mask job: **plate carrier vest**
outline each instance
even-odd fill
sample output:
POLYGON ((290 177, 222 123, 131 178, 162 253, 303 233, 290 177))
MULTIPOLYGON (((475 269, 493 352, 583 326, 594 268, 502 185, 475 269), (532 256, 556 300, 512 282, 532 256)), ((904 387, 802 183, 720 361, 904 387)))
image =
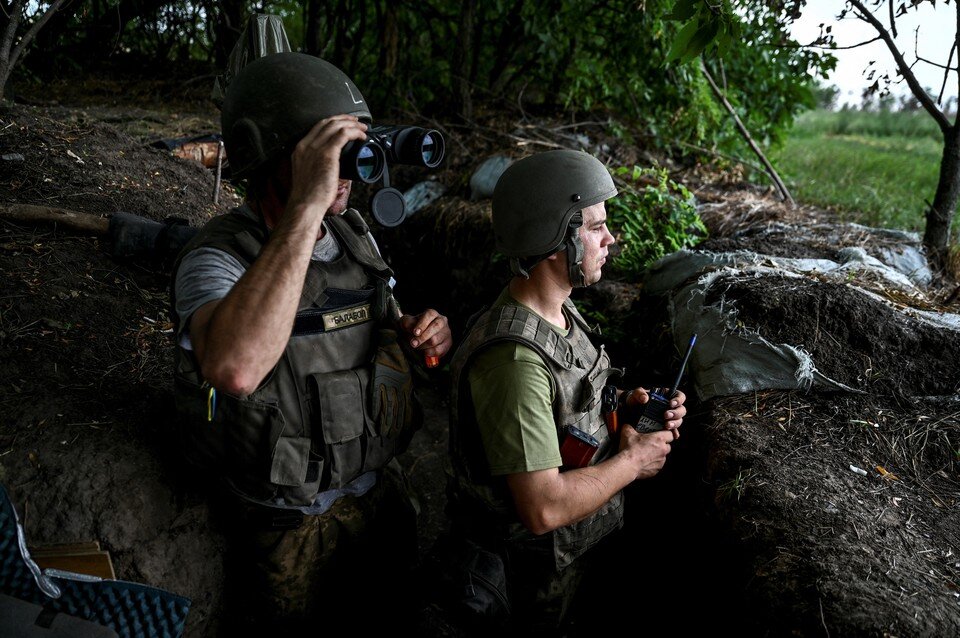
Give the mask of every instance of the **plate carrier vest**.
POLYGON ((556 568, 561 570, 605 536, 623 525, 623 493, 619 492, 595 513, 583 520, 536 537, 518 521, 509 492, 502 477, 490 477, 475 416, 466 369, 477 352, 493 343, 508 341, 518 342, 538 352, 551 374, 554 391, 553 413, 559 441, 563 441, 569 427, 574 426, 596 438, 601 443, 590 464, 597 464, 617 451, 616 441, 609 438, 601 410, 601 390, 611 376, 623 374, 621 369, 612 368, 603 346, 597 349, 587 336, 593 332, 568 298, 562 307, 570 329, 565 338, 538 315, 520 306, 509 304, 486 310, 473 319, 466 338, 453 357, 450 446, 453 465, 451 485, 452 512, 462 525, 487 536, 476 540, 481 543, 551 544, 556 568))
MULTIPOLYGON (((420 425, 421 412, 413 397, 411 371, 387 316, 392 298, 388 282, 393 274, 376 249, 367 226, 358 212, 350 208, 343 215, 326 217, 325 224, 338 240, 344 254, 331 262, 310 261, 292 333, 280 360, 252 394, 244 398, 213 390, 203 378, 193 352, 177 345, 174 378, 180 445, 187 460, 224 478, 232 489, 263 503, 281 496, 287 505, 311 505, 317 493, 346 485, 365 472, 382 468, 406 448, 414 430, 420 425)), ((204 245, 224 250, 249 268, 267 240, 268 232, 261 221, 235 211, 211 220, 182 251, 173 269, 173 280, 185 254, 204 245)))

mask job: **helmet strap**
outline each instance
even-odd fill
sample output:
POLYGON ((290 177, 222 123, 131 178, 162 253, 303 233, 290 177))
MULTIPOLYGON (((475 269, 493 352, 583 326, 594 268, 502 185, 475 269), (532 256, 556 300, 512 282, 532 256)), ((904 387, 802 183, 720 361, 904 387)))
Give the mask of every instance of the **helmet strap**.
POLYGON ((512 274, 516 276, 519 276, 525 279, 529 279, 530 275, 528 269, 521 262, 520 258, 512 257, 509 261, 512 274))
POLYGON ((579 235, 579 230, 582 225, 582 214, 578 212, 571 219, 568 229, 568 235, 565 243, 567 256, 568 268, 568 275, 571 285, 575 288, 587 286, 585 276, 581 268, 584 255, 584 247, 579 235))

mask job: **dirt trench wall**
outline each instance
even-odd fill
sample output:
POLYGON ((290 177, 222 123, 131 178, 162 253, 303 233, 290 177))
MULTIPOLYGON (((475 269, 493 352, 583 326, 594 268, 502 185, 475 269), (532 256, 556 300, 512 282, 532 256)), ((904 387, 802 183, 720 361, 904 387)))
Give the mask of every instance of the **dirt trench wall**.
POLYGON ((693 376, 704 402, 707 463, 702 479, 714 493, 710 519, 730 541, 754 635, 951 635, 960 631, 957 593, 960 580, 960 489, 956 451, 960 446, 960 356, 957 315, 937 306, 936 300, 901 268, 909 268, 889 246, 890 233, 860 229, 841 250, 825 250, 818 231, 804 236, 802 224, 794 223, 788 252, 778 243, 763 254, 763 225, 708 243, 738 250, 737 236, 751 239, 750 250, 731 253, 696 252, 670 257, 674 264, 654 266, 653 273, 667 276, 667 282, 647 280, 645 290, 669 304, 672 330, 677 345, 693 330, 703 335, 693 362, 693 376))

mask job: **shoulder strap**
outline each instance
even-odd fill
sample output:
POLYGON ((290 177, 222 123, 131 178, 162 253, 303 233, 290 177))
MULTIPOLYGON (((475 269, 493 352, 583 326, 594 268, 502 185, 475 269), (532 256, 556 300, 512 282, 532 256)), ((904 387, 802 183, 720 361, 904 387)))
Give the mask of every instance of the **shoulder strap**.
MULTIPOLYGON (((176 325, 178 321, 176 310, 175 284, 178 271, 184 258, 189 252, 202 247, 212 247, 222 250, 237 259, 246 269, 255 260, 266 241, 267 231, 262 222, 234 210, 209 220, 184 247, 175 260, 171 269, 170 292, 170 316, 176 325)), ((180 327, 175 326, 174 335, 180 327)))
POLYGON ((384 281, 389 281, 394 274, 375 247, 367 225, 356 209, 347 209, 343 214, 325 218, 346 251, 373 276, 384 281))
POLYGON ((544 320, 534 313, 516 305, 508 304, 491 310, 478 317, 476 329, 479 335, 473 346, 474 351, 493 342, 508 340, 519 342, 533 349, 546 359, 567 370, 571 369, 574 363, 573 346, 544 320))
POLYGON ((568 297, 563 304, 564 309, 568 315, 573 319, 582 330, 589 334, 600 336, 599 326, 593 326, 589 325, 584 317, 580 314, 573 301, 568 297))

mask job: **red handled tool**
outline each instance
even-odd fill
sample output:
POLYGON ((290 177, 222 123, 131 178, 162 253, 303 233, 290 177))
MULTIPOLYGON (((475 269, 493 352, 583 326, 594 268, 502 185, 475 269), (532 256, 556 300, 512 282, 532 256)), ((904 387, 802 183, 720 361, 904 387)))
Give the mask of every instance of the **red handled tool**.
POLYGON ((618 412, 617 413, 618 404, 617 387, 611 384, 603 387, 601 397, 602 410, 608 431, 611 436, 617 435, 619 431, 618 412))
MULTIPOLYGON (((399 324, 403 314, 397 301, 391 296, 388 303, 393 310, 394 320, 399 324)), ((424 354, 424 363, 427 368, 436 368, 439 364, 440 360, 439 356, 424 354)))

